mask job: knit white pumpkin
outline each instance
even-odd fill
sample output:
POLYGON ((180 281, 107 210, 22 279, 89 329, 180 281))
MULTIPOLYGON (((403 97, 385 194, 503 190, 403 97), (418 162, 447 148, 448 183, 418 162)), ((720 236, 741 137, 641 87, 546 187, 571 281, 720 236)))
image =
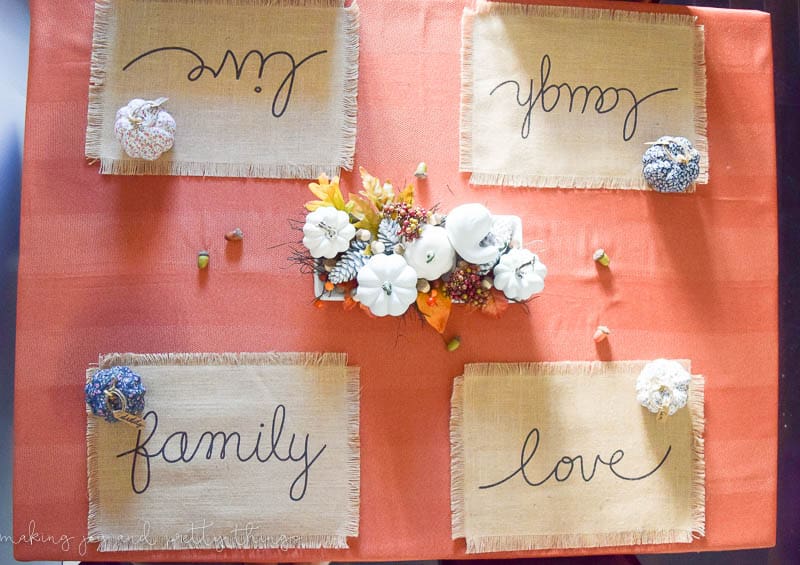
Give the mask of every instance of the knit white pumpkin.
POLYGON ((455 267, 455 251, 449 240, 446 230, 439 226, 427 225, 423 227, 421 235, 407 245, 404 256, 409 265, 417 272, 418 277, 430 280, 435 280, 455 267))
POLYGON ((671 416, 678 410, 686 405, 688 400, 688 391, 691 380, 691 375, 681 364, 673 360, 657 359, 645 365, 638 377, 636 383, 637 401, 651 412, 663 417, 667 415, 671 416))
POLYGON ((494 286, 504 292, 505 296, 512 300, 524 301, 528 299, 534 294, 541 292, 544 288, 544 282, 547 272, 546 266, 540 261, 536 255, 526 249, 512 249, 504 254, 494 269, 494 286))
POLYGON ((400 255, 396 254, 388 255, 381 254, 372 256, 365 266, 358 271, 357 279, 358 285, 355 298, 370 309, 375 316, 399 316, 405 313, 410 305, 417 300, 417 272, 407 264, 406 260, 400 255))
POLYGON ((176 123, 173 117, 161 107, 168 98, 160 98, 156 100, 133 99, 128 104, 117 111, 114 126, 114 134, 128 156, 148 160, 154 160, 173 147, 176 128, 176 123))
POLYGON ((307 215, 303 230, 304 236, 302 242, 314 258, 332 258, 349 248, 350 242, 355 234, 355 228, 350 222, 349 215, 345 212, 330 206, 322 206, 307 215))

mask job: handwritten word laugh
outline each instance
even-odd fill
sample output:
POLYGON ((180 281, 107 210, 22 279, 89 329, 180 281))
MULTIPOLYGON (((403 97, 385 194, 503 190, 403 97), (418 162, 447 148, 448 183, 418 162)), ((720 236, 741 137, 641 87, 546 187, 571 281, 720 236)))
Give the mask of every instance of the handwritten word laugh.
POLYGON ((566 82, 555 84, 549 84, 552 67, 550 56, 546 54, 541 57, 538 89, 532 77, 529 82, 527 99, 520 83, 515 80, 506 80, 496 85, 489 93, 490 97, 504 86, 511 86, 516 88, 516 101, 519 106, 528 108, 523 118, 520 132, 522 139, 527 139, 530 133, 534 110, 538 104, 542 112, 549 113, 555 110, 563 100, 569 99, 569 110, 570 114, 576 106, 575 102, 579 95, 583 96, 580 113, 585 114, 592 94, 596 96, 592 109, 598 114, 606 114, 627 103, 629 107, 623 123, 622 136, 624 141, 630 141, 635 134, 638 124, 640 106, 646 101, 658 95, 679 90, 674 87, 654 91, 640 98, 630 88, 609 86, 604 88, 597 85, 587 86, 583 85, 573 86, 566 82))
POLYGON ((132 490, 139 495, 146 492, 150 486, 152 477, 151 460, 156 459, 168 464, 191 464, 196 458, 208 460, 214 459, 225 460, 227 456, 243 464, 252 461, 260 463, 274 462, 290 464, 297 463, 303 466, 289 487, 289 496, 292 501, 301 501, 308 490, 310 469, 326 449, 326 443, 311 453, 309 433, 300 441, 294 432, 286 442, 284 433, 287 409, 281 403, 274 408, 268 441, 262 444, 264 423, 260 423, 256 439, 246 448, 241 432, 203 431, 191 446, 189 433, 185 431, 174 431, 159 443, 153 440, 159 428, 159 417, 155 411, 148 411, 143 418, 151 431, 145 438, 142 429, 137 434, 135 448, 117 454, 118 458, 131 457, 131 468, 130 477, 132 490))
POLYGON ((559 483, 565 482, 571 477, 577 466, 582 480, 587 483, 592 481, 597 472, 598 465, 607 466, 609 471, 618 479, 628 481, 637 481, 645 479, 657 472, 665 463, 671 452, 671 446, 668 446, 661 460, 655 468, 641 475, 628 476, 617 469, 625 457, 625 452, 620 449, 615 450, 606 460, 599 453, 595 456, 594 461, 588 474, 584 464, 584 459, 582 455, 560 457, 547 475, 539 480, 531 478, 528 468, 535 456, 540 444, 540 432, 538 428, 533 428, 527 435, 523 443, 520 454, 519 465, 515 470, 502 479, 493 483, 479 486, 479 489, 488 489, 500 486, 520 474, 524 482, 531 487, 540 487, 552 479, 559 483), (533 438, 533 447, 529 446, 533 438))
MULTIPOLYGON (((273 117, 279 118, 285 114, 291 98, 298 69, 303 65, 314 58, 326 54, 327 50, 316 51, 297 61, 293 55, 286 51, 274 51, 266 54, 254 49, 247 52, 240 61, 232 50, 226 50, 219 64, 216 68, 209 66, 201 55, 189 48, 177 46, 166 46, 149 50, 135 57, 122 68, 123 73, 142 59, 164 52, 177 52, 189 54, 193 57, 197 64, 190 68, 186 76, 188 81, 195 82, 208 73, 215 79, 219 78, 223 71, 229 63, 233 66, 234 77, 237 81, 241 79, 246 65, 251 58, 257 65, 257 79, 262 80, 266 65, 273 59, 277 62, 282 61, 288 64, 288 70, 273 96, 271 110, 273 117)), ((253 89, 257 93, 262 93, 262 87, 258 85, 253 89)))

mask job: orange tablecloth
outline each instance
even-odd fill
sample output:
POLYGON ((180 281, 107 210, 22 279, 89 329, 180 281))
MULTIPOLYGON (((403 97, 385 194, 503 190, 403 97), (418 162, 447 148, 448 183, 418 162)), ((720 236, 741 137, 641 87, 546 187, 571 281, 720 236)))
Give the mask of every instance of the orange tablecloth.
MULTIPOLYGON (((695 13, 706 28, 711 183, 692 195, 662 195, 645 191, 473 188, 458 171, 458 127, 460 16, 465 1, 362 0, 357 164, 394 181, 410 180, 417 161, 428 161, 431 176, 419 186, 421 202, 449 208, 468 201, 485 202, 494 212, 520 214, 526 235, 550 269, 545 293, 531 304, 529 313, 516 306, 498 321, 456 309, 449 328, 462 336, 462 348, 449 354, 438 335, 412 318, 371 320, 359 311, 312 307, 311 281, 288 265, 286 242, 298 240, 287 219, 302 218, 301 206, 310 196, 303 181, 102 176, 83 159, 93 2, 33 0, 29 91, 23 180, 15 406, 14 535, 39 534, 16 545, 18 559, 79 559, 86 530, 87 505, 83 369, 103 351, 345 351, 362 370, 362 477, 361 532, 348 551, 303 551, 161 552, 99 555, 90 547, 84 558, 155 560, 375 560, 462 557, 465 542, 450 540, 448 415, 451 381, 467 362, 494 361, 691 358, 695 371, 706 375, 707 538, 685 545, 537 552, 543 554, 688 551, 767 546, 774 544, 776 500, 777 364, 777 218, 770 17, 763 13, 597 3, 606 7, 695 13), (237 225, 247 234, 240 254, 225 245, 222 235, 237 225), (589 256, 600 245, 613 257, 610 271, 598 271, 589 256), (598 322, 614 329, 609 342, 598 350, 590 337, 598 322), (205 248, 211 252, 211 268, 198 273, 195 253, 205 248)), ((342 186, 357 190, 357 175, 345 174, 342 186)))

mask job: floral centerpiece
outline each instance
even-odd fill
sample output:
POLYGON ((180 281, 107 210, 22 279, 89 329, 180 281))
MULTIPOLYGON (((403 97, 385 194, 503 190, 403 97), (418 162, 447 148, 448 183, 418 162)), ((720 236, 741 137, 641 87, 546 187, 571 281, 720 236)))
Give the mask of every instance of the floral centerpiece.
POLYGON ((302 248, 294 250, 294 261, 308 268, 318 278, 316 301, 342 300, 346 310, 358 306, 374 316, 402 316, 412 308, 440 333, 444 332, 453 303, 497 317, 513 302, 524 303, 543 290, 547 269, 535 254, 521 247, 521 225, 518 217, 493 215, 481 204, 460 205, 446 215, 417 204, 413 184, 398 190, 389 182, 384 183, 361 168, 362 191, 344 198, 337 177, 322 176, 308 186, 317 199, 306 203, 307 214, 303 226, 302 248))

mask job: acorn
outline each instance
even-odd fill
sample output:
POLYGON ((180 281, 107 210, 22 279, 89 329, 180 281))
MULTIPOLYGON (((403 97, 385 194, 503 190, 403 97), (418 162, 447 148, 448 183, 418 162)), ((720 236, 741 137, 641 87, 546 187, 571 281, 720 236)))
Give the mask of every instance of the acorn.
POLYGON ((197 258, 197 267, 200 269, 205 269, 209 266, 210 256, 208 251, 203 250, 198 253, 197 258))
POLYGON ((607 339, 611 332, 609 328, 605 326, 598 326, 593 336, 593 340, 597 343, 604 341, 607 339))
POLYGON ((600 248, 593 253, 593 260, 600 264, 600 265, 608 267, 610 263, 610 257, 606 253, 604 249, 600 248))
POLYGON ((227 232, 224 236, 225 240, 230 241, 239 241, 243 240, 244 235, 242 230, 239 228, 235 228, 234 230, 227 232))
POLYGON ((424 293, 428 293, 431 289, 431 287, 429 281, 425 279, 418 279, 416 287, 418 292, 424 293))
POLYGON ((414 174, 416 178, 423 179, 427 178, 427 164, 424 162, 420 162, 418 165, 414 174))

